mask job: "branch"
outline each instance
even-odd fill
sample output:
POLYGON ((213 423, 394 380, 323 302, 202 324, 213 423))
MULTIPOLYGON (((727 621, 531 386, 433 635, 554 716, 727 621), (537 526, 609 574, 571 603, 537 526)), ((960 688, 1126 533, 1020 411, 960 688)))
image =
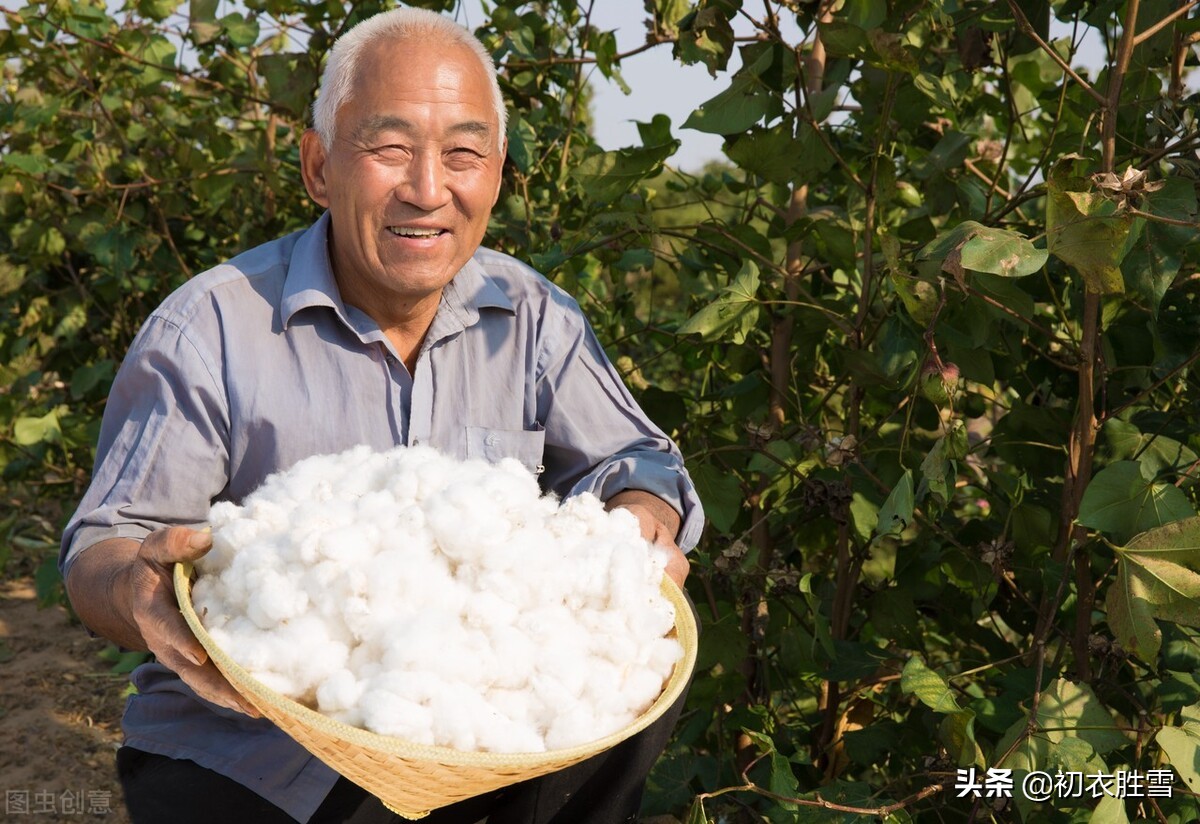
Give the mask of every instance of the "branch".
MULTIPOLYGON (((582 65, 598 63, 597 58, 593 57, 559 58, 559 57, 551 56, 541 60, 513 60, 505 61, 505 66, 512 68, 528 68, 557 65, 582 65)), ((677 42, 677 38, 659 34, 642 45, 614 55, 611 62, 618 63, 624 59, 642 53, 662 44, 677 42)))
POLYGON ((1200 228, 1200 221, 1192 221, 1177 219, 1151 213, 1145 212, 1135 208, 1128 208, 1127 213, 1147 220, 1153 222, 1182 227, 1196 229, 1200 228))
POLYGON ((1058 54, 1056 50, 1038 35, 1023 12, 1014 0, 1007 0, 1009 6, 1022 33, 1034 40, 1037 44, 1041 48, 1086 92, 1102 105, 1107 105, 1107 99, 1084 79, 1058 54))
POLYGON ((930 797, 945 790, 946 783, 934 784, 909 796, 901 801, 873 808, 865 808, 839 804, 823 799, 819 795, 814 799, 783 796, 762 788, 753 782, 747 781, 743 785, 727 787, 712 792, 702 793, 696 796, 696 800, 702 803, 706 799, 734 792, 752 792, 778 802, 867 816, 883 818, 901 809, 930 797))
POLYGON ((1133 38, 1133 44, 1135 47, 1141 44, 1184 15, 1191 9, 1200 4, 1200 0, 1189 0, 1184 5, 1169 14, 1161 20, 1133 38))

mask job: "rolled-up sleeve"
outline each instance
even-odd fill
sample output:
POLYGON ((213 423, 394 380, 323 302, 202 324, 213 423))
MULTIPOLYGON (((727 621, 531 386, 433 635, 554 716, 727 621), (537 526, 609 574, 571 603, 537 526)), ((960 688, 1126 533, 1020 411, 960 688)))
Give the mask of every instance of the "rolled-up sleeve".
POLYGON ((226 485, 228 473, 228 423, 227 406, 212 353, 204 352, 170 320, 155 314, 143 326, 117 374, 105 408, 91 484, 64 532, 58 564, 64 576, 79 553, 103 540, 116 537, 142 538, 162 526, 204 523, 211 502, 226 485))
POLYGON ((564 294, 554 294, 552 316, 545 318, 543 345, 538 361, 537 398, 539 421, 545 429, 545 486, 566 495, 590 492, 605 501, 623 490, 642 490, 655 495, 674 507, 683 520, 677 542, 684 551, 694 548, 700 538, 704 521, 701 503, 675 443, 649 420, 630 394, 575 302, 564 294))

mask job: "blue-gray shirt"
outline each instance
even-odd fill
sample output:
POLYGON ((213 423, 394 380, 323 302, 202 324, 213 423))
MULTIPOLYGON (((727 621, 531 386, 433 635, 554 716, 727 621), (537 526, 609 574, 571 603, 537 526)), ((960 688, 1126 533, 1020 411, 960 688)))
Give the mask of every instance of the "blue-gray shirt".
MULTIPOLYGON (((677 448, 640 410, 606 357, 575 301, 532 269, 505 255, 481 248, 447 286, 411 376, 374 320, 341 301, 329 260, 327 214, 307 230, 257 247, 190 280, 159 307, 140 330, 117 375, 105 410, 92 482, 64 535, 60 563, 65 575, 78 553, 112 536, 140 539, 163 525, 200 525, 214 500, 241 500, 267 477, 310 455, 339 452, 362 443, 383 451, 400 444, 427 444, 455 457, 517 458, 539 473, 543 488, 564 496, 589 491, 606 500, 623 489, 647 490, 673 505, 684 517, 678 544, 687 551, 699 540, 704 515, 677 448)), ((138 692, 128 703, 123 721, 127 745, 172 757, 190 759, 254 790, 304 823, 336 782, 336 774, 265 719, 253 720, 199 699, 170 669, 147 663, 132 674, 138 692)))

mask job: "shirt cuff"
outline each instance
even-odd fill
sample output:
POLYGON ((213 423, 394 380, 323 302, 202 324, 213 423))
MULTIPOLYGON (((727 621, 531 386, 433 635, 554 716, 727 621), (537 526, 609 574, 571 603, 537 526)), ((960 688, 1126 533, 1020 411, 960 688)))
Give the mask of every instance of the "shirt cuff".
POLYGON ((682 521, 677 543, 684 552, 690 551, 698 544, 703 528, 704 519, 702 505, 686 470, 675 457, 667 453, 640 453, 636 455, 618 455, 600 465, 579 480, 568 493, 568 497, 588 492, 605 501, 625 490, 640 490, 655 495, 670 505, 680 514, 682 521))

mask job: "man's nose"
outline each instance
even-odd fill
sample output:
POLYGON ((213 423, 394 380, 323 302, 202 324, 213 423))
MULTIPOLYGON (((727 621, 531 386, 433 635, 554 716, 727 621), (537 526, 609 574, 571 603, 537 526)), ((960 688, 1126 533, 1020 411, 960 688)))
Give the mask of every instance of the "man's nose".
POLYGON ((417 207, 424 211, 432 211, 447 204, 451 198, 447 184, 446 173, 440 153, 435 151, 421 151, 415 153, 408 167, 406 178, 397 191, 397 195, 400 199, 417 207))

